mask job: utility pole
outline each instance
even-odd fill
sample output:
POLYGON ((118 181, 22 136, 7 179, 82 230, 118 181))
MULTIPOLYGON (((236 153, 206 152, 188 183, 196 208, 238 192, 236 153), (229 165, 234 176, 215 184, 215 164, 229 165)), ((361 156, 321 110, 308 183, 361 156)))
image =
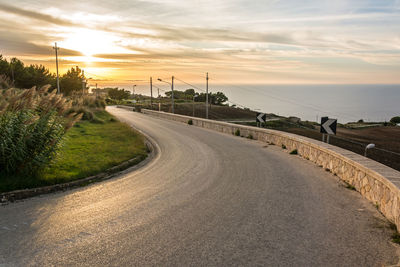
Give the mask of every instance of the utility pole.
POLYGON ((150 103, 150 108, 152 111, 152 101, 153 97, 152 86, 152 77, 150 77, 150 90, 151 94, 150 103))
POLYGON ((60 94, 60 89, 59 78, 58 63, 58 53, 59 47, 57 47, 57 42, 55 42, 55 46, 52 48, 55 49, 56 61, 56 66, 57 82, 57 94, 60 94))
POLYGON ((208 82, 209 78, 208 75, 208 71, 206 74, 206 119, 208 119, 208 82))
POLYGON ((171 91, 172 89, 172 111, 173 115, 175 113, 174 110, 174 76, 172 76, 171 91))

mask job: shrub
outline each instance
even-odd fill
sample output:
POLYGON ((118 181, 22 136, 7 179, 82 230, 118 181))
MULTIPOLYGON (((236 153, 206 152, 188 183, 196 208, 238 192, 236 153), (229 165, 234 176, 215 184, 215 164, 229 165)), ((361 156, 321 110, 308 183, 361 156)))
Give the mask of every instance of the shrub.
POLYGON ((92 121, 94 117, 94 116, 93 112, 89 109, 85 107, 71 107, 64 113, 67 115, 75 113, 80 114, 82 114, 82 120, 92 121))
POLYGON ((5 75, 0 75, 0 89, 7 89, 11 87, 11 82, 9 78, 5 75))
POLYGON ((55 91, 48 93, 49 86, 45 86, 37 90, 34 88, 27 90, 8 89, 2 90, 0 100, 0 176, 35 175, 41 169, 47 165, 55 155, 67 130, 77 121, 83 116, 74 112, 66 113, 66 110, 70 107, 70 103, 61 95, 57 95, 55 91))
POLYGON ((86 95, 82 96, 81 94, 73 94, 70 98, 73 107, 84 107, 92 109, 105 109, 106 103, 106 101, 100 97, 90 96, 86 95))
POLYGON ((240 130, 238 128, 235 132, 235 136, 240 136, 240 130))
POLYGON ((283 144, 281 145, 282 149, 286 149, 286 146, 283 144))
POLYGON ((79 108, 78 108, 76 112, 82 114, 82 120, 86 120, 90 121, 93 120, 94 116, 93 112, 90 110, 86 108, 82 107, 81 107, 79 108))
POLYGON ((188 125, 193 125, 193 122, 191 118, 188 122, 188 125))
POLYGON ((396 116, 396 117, 391 118, 390 122, 393 123, 397 123, 395 124, 400 123, 400 116, 396 116))
POLYGON ((298 153, 297 149, 295 149, 291 151, 290 154, 295 155, 299 154, 298 153))

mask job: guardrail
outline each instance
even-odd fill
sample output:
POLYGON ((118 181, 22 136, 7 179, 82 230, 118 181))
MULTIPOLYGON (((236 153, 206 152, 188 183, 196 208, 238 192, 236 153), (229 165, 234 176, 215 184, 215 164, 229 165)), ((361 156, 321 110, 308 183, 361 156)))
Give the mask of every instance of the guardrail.
POLYGON ((336 175, 342 180, 355 188, 364 197, 373 203, 384 214, 387 219, 395 224, 400 230, 400 172, 393 169, 382 164, 347 150, 305 137, 275 130, 252 127, 180 115, 144 109, 142 109, 142 113, 165 119, 186 123, 191 119, 194 126, 210 129, 228 134, 234 134, 239 132, 241 136, 247 137, 251 136, 253 139, 280 146, 284 145, 289 153, 290 152, 297 149, 297 154, 306 159, 311 161, 336 175))

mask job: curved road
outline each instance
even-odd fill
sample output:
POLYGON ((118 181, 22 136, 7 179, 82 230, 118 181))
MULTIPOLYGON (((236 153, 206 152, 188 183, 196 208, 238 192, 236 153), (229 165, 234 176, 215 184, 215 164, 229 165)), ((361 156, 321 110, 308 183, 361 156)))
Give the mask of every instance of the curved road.
POLYGON ((151 136, 159 146, 159 152, 155 159, 141 169, 110 180, 85 187, 55 194, 45 195, 0 207, 0 266, 102 266, 106 265, 119 266, 230 266, 234 265, 301 266, 378 266, 397 263, 396 248, 390 241, 391 232, 385 219, 355 192, 346 189, 338 183, 337 178, 303 159, 282 152, 280 148, 175 122, 166 121, 116 108, 109 108, 110 112, 151 136))

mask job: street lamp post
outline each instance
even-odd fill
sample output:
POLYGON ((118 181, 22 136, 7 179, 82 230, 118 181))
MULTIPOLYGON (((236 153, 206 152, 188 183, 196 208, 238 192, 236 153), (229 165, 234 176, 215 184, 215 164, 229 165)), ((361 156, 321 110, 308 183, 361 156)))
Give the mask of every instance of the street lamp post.
POLYGON ((162 78, 158 78, 158 81, 166 83, 171 85, 171 91, 172 107, 172 113, 174 113, 174 76, 172 76, 172 82, 170 83, 161 79, 162 78))

